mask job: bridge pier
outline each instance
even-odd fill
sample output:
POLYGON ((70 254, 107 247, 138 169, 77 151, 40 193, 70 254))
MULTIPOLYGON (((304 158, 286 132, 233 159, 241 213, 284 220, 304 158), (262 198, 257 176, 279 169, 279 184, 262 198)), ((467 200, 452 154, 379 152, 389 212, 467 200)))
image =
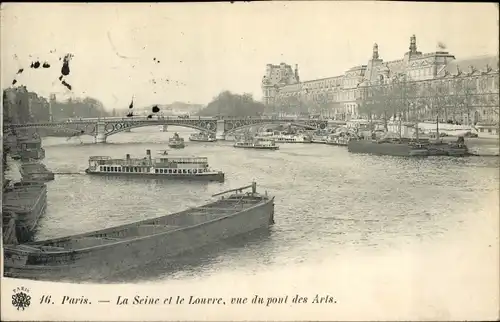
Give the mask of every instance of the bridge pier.
POLYGON ((167 125, 163 125, 162 128, 161 132, 162 131, 163 132, 167 132, 168 130, 168 126, 167 125))
POLYGON ((106 123, 99 121, 97 124, 96 128, 95 143, 106 143, 106 136, 105 131, 106 123))
POLYGON ((223 120, 217 120, 216 138, 218 140, 225 140, 225 121, 223 120))

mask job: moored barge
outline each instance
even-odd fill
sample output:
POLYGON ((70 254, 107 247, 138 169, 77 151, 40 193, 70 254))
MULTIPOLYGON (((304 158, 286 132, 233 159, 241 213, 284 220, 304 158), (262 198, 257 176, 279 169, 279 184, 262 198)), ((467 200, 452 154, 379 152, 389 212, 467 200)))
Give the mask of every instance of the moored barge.
POLYGON ((44 182, 54 180, 54 173, 47 169, 47 168, 43 163, 35 162, 23 162, 20 167, 20 173, 23 179, 29 181, 37 181, 44 182))
POLYGON ((257 186, 255 182, 248 186, 229 190, 212 196, 222 196, 218 200, 204 205, 168 215, 81 234, 18 245, 4 245, 4 275, 10 277, 37 279, 86 278, 112 276, 118 272, 145 265, 162 258, 169 258, 214 242, 269 227, 274 223, 274 197, 256 192, 257 186), (251 188, 247 193, 243 190, 251 188))
POLYGON ((413 144, 404 140, 394 139, 372 140, 358 139, 356 140, 349 140, 347 144, 349 153, 358 153, 379 155, 398 156, 410 157, 419 156, 428 156, 430 152, 419 144, 413 144))
POLYGON ((406 156, 410 157, 417 156, 445 156, 462 157, 471 155, 469 152, 467 147, 464 143, 463 137, 459 137, 456 142, 444 143, 440 141, 430 141, 426 139, 417 140, 404 138, 386 138, 378 140, 367 140, 365 139, 349 140, 348 145, 348 151, 352 153, 361 153, 394 156, 406 156))
POLYGON ((224 182, 225 176, 223 172, 211 169, 208 164, 208 159, 205 157, 169 157, 151 158, 151 150, 146 150, 146 157, 142 158, 131 158, 129 153, 125 159, 114 159, 108 156, 91 156, 89 159, 89 167, 84 171, 88 174, 92 175, 115 176, 125 176, 148 177, 158 179, 174 179, 197 180, 213 181, 224 182))
POLYGON ((32 240, 34 232, 40 218, 45 212, 47 204, 47 189, 45 184, 40 182, 21 182, 5 188, 3 195, 2 213, 5 218, 9 217, 9 225, 13 222, 15 225, 15 235, 18 242, 26 242, 32 240))

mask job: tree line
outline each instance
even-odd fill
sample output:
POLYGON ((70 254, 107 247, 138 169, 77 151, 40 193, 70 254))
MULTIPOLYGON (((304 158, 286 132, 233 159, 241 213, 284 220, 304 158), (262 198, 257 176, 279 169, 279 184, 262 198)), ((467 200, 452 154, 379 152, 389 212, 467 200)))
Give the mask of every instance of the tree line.
MULTIPOLYGON (((357 88, 355 101, 358 107, 358 114, 369 119, 381 119, 386 121, 392 117, 400 117, 408 121, 438 119, 447 122, 469 122, 479 107, 492 116, 498 116, 499 112, 498 89, 498 73, 485 75, 449 77, 442 79, 419 81, 408 80, 404 74, 397 75, 387 83, 365 86, 361 85, 357 88)), ((303 92, 290 96, 278 95, 268 108, 274 113, 285 111, 295 114, 302 114, 309 113, 327 115, 333 110, 342 110, 343 101, 333 102, 328 96, 329 92, 312 93, 303 92)))
POLYGON ((239 117, 262 116, 266 108, 264 104, 254 100, 252 95, 247 93, 241 94, 236 94, 229 91, 223 91, 217 96, 204 108, 196 115, 203 116, 216 116, 239 117))
POLYGON ((472 119, 478 120, 473 116, 479 106, 487 112, 498 116, 499 111, 498 90, 498 73, 489 78, 481 77, 463 77, 451 79, 440 79, 428 81, 408 81, 404 75, 395 78, 388 84, 360 88, 357 100, 359 114, 371 119, 376 118, 384 120, 385 125, 390 117, 397 117, 407 121, 439 120, 441 122, 468 122, 472 119))
POLYGON ((25 87, 20 87, 16 88, 3 90, 3 97, 4 117, 7 117, 14 123, 46 122, 64 120, 70 118, 91 118, 108 116, 111 114, 105 110, 102 102, 92 97, 78 98, 70 98, 64 101, 50 100, 50 101, 34 92, 27 91, 25 87))

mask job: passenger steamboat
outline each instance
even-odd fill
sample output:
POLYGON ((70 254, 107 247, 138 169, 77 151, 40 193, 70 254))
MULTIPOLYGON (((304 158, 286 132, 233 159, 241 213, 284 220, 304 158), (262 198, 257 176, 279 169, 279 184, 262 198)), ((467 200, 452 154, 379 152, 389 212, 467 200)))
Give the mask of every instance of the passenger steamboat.
POLYGON ((189 138, 190 141, 203 142, 216 142, 217 140, 214 134, 209 133, 205 132, 201 132, 199 133, 191 134, 189 138))
POLYGON ((256 149, 271 150, 278 150, 279 146, 277 145, 273 139, 255 138, 251 138, 247 137, 243 139, 238 141, 234 144, 235 149, 236 148, 256 149))
POLYGON ((292 134, 284 132, 280 132, 277 131, 273 132, 266 132, 257 134, 256 138, 261 139, 271 139, 278 143, 312 143, 312 140, 310 136, 306 134, 292 134))
POLYGON ((125 159, 114 159, 108 156, 91 156, 89 159, 89 167, 84 171, 88 174, 94 175, 115 176, 132 176, 168 179, 185 179, 200 180, 224 182, 225 174, 221 171, 217 171, 209 168, 207 157, 161 157, 156 159, 151 157, 151 151, 146 149, 146 157, 142 158, 131 158, 129 153, 125 159))
POLYGON ((86 279, 107 277, 131 268, 144 266, 159 259, 167 259, 218 241, 267 228, 274 223, 274 197, 256 192, 257 186, 254 181, 251 185, 229 190, 211 196, 221 198, 204 205, 176 213, 123 225, 65 237, 27 243, 22 245, 4 244, 4 275, 10 277, 36 279, 86 279))
POLYGON ((185 146, 184 138, 182 138, 177 134, 179 133, 175 133, 173 137, 169 139, 168 146, 172 148, 184 148, 185 146))

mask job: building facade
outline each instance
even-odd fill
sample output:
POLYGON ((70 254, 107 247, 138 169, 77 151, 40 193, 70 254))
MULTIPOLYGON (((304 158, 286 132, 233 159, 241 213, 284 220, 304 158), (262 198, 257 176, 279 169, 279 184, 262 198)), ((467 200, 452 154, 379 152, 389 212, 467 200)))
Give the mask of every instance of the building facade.
MULTIPOLYGON (((306 81, 300 81, 297 64, 293 72, 291 66, 284 63, 277 65, 267 64, 266 73, 262 80, 263 102, 284 114, 293 111, 313 113, 338 119, 348 119, 366 117, 362 105, 375 96, 371 92, 378 91, 387 94, 397 81, 400 85, 404 79, 405 87, 412 88, 404 99, 398 100, 401 104, 414 107, 419 106, 424 112, 422 117, 433 118, 444 113, 443 119, 453 116, 454 121, 470 123, 484 122, 489 123, 498 123, 498 89, 499 61, 498 56, 484 56, 458 60, 451 53, 444 51, 445 45, 439 44, 440 51, 428 53, 418 51, 416 38, 414 34, 410 39, 409 50, 403 54, 402 59, 385 62, 381 57, 378 45, 374 43, 371 57, 366 64, 352 67, 342 75, 321 79, 306 81), (431 84, 447 90, 438 93, 433 92, 431 84), (443 107, 438 109, 438 105, 443 107)), ((385 97, 386 104, 390 98, 385 97)), ((380 103, 384 105, 383 98, 380 103)))

